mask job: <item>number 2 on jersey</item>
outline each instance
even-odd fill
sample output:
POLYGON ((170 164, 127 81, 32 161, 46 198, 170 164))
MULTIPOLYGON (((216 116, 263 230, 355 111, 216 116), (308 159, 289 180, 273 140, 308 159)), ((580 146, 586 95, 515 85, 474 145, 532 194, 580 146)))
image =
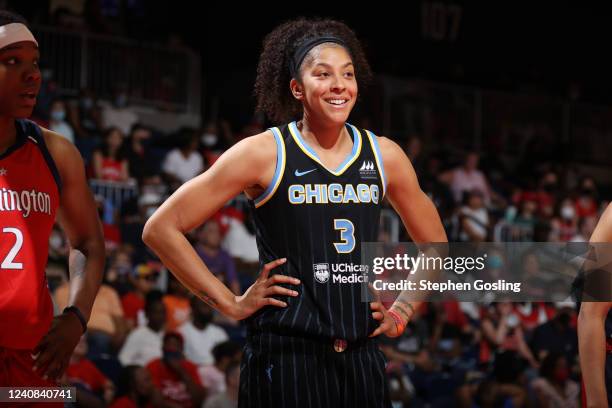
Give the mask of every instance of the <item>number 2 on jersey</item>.
POLYGON ((335 247, 338 253, 349 253, 353 251, 355 246, 354 227, 353 223, 347 219, 334 219, 334 229, 340 231, 340 237, 341 241, 334 243, 334 247, 335 247))
POLYGON ((0 269, 12 269, 14 270, 23 269, 23 264, 19 262, 14 262, 15 258, 17 255, 23 244, 23 234, 19 229, 15 228, 6 227, 2 229, 3 233, 13 234, 15 237, 15 242, 13 246, 8 253, 5 258, 0 265, 0 269))

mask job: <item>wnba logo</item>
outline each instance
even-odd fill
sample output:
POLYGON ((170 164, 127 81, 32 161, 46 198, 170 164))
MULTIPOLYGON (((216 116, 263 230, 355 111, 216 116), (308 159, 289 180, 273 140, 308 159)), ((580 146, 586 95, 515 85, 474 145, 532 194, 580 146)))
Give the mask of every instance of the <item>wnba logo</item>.
POLYGON ((316 263, 318 264, 313 264, 313 270, 316 281, 320 283, 324 283, 328 282, 330 275, 329 264, 327 263, 316 263))
POLYGON ((359 171, 361 178, 368 179, 376 179, 376 173, 374 163, 371 161, 364 161, 361 166, 359 170, 359 171))

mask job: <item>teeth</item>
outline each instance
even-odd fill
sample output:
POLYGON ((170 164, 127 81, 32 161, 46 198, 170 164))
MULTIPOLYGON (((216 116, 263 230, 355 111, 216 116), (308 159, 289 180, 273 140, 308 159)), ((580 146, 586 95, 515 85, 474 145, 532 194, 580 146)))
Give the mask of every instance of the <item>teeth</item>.
POLYGON ((332 104, 339 105, 343 104, 347 101, 345 100, 329 100, 328 102, 332 104))

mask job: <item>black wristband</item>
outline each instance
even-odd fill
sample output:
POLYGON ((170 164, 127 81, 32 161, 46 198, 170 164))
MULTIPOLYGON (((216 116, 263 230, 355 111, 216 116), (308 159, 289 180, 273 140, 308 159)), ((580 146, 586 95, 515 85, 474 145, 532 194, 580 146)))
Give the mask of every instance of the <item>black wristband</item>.
POLYGON ((84 334, 87 330, 87 322, 85 318, 81 312, 76 306, 72 305, 67 307, 63 309, 63 314, 66 314, 67 312, 72 313, 77 317, 81 324, 83 329, 84 334))

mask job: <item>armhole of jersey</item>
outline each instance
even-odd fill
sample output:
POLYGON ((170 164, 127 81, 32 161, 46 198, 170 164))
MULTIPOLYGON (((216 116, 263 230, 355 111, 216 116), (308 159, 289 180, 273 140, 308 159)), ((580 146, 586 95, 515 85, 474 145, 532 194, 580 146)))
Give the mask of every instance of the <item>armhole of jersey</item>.
POLYGON ((378 143, 377 138, 373 133, 368 130, 365 130, 366 133, 370 142, 375 159, 379 172, 381 176, 381 180, 383 192, 383 197, 385 196, 387 184, 387 179, 385 174, 382 155, 381 155, 378 143))
POLYGON ((29 137, 34 138, 54 178, 60 195, 62 191, 62 183, 60 175, 54 160, 48 149, 44 139, 44 136, 41 129, 38 125, 30 121, 26 121, 26 129, 33 131, 34 135, 29 137))
POLYGON ((285 162, 286 158, 284 141, 281 133, 279 129, 276 127, 270 129, 273 133, 275 139, 277 151, 275 172, 271 183, 261 195, 253 200, 256 208, 261 206, 271 199, 281 182, 285 167, 285 162))

